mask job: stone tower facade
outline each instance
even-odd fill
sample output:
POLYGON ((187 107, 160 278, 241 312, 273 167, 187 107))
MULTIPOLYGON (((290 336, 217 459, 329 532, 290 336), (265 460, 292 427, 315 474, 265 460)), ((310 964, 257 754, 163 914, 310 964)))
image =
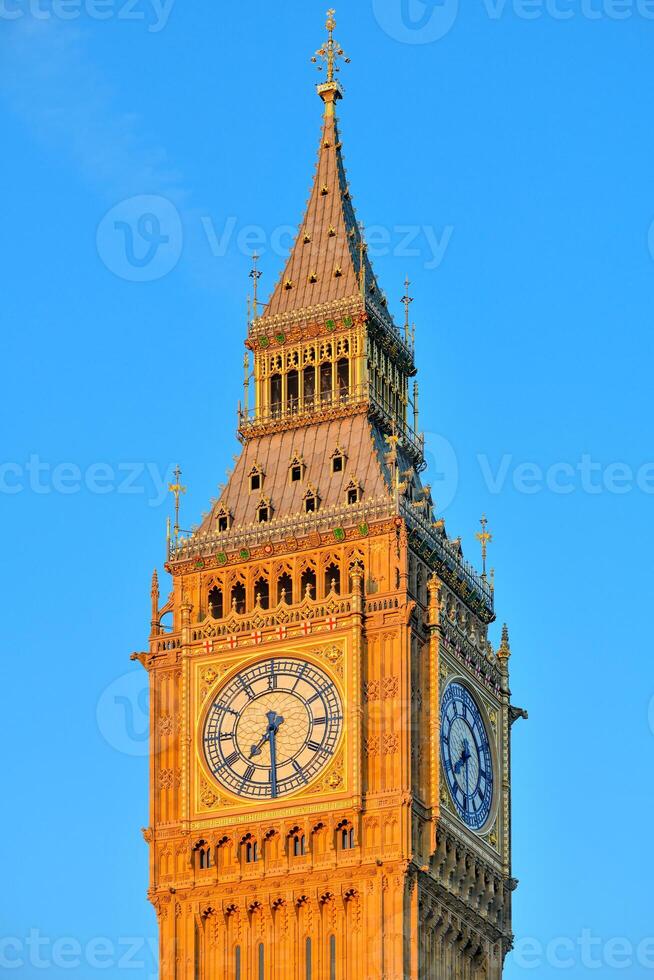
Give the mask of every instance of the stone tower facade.
POLYGON ((334 76, 339 55, 330 14, 328 41, 319 53, 327 62, 326 80, 318 88, 325 110, 313 188, 295 246, 267 305, 256 308, 247 337, 246 398, 239 415, 240 456, 222 495, 197 529, 170 537, 166 567, 173 589, 163 605, 154 573, 149 651, 136 655, 150 674, 151 742, 150 898, 158 914, 162 980, 400 980, 406 978, 498 979, 511 944, 510 727, 518 712, 510 706, 508 632, 495 652, 486 634, 495 617, 492 584, 471 567, 437 515, 426 483, 423 438, 419 435, 414 355, 410 332, 396 327, 372 269, 351 201, 335 110, 343 91, 334 76))

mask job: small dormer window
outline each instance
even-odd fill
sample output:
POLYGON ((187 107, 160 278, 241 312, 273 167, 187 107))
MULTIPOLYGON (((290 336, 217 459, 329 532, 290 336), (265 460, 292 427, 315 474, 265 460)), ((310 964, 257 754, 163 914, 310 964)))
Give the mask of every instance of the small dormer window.
POLYGON ((268 522, 271 518, 271 508, 268 502, 264 501, 261 501, 257 509, 257 519, 259 523, 264 523, 268 522))
POLYGON ((217 529, 219 533, 225 533, 230 529, 232 520, 230 512, 223 507, 217 512, 217 529))
POLYGON ((358 503, 361 498, 361 489, 358 483, 351 481, 346 490, 346 499, 348 505, 353 505, 358 503))
POLYGON ((256 492, 262 490, 264 476, 263 472, 258 465, 255 465, 250 472, 249 475, 250 492, 256 492))
POLYGON ((309 486, 303 498, 304 509, 305 513, 313 513, 317 511, 319 507, 319 497, 317 491, 313 486, 309 486))
POLYGON ((294 453, 289 462, 289 483, 299 483, 304 479, 306 466, 305 466, 304 461, 300 455, 294 453))
POLYGON ((331 461, 331 466, 332 474, 342 473, 344 471, 345 463, 345 457, 339 448, 332 454, 331 461))

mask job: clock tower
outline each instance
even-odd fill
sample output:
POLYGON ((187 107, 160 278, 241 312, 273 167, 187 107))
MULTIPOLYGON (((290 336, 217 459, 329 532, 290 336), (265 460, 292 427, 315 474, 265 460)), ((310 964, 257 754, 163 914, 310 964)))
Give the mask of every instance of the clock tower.
MULTIPOLYGON (((335 108, 343 95, 336 73, 344 52, 334 39, 334 15, 328 12, 328 39, 317 54, 327 69, 318 89, 324 114, 313 188, 290 258, 266 305, 256 302, 247 333, 245 395, 237 421, 242 450, 225 487, 198 528, 169 536, 166 566, 173 588, 164 603, 154 574, 149 651, 135 655, 149 672, 151 695, 151 819, 145 835, 150 851, 151 899, 158 914, 162 980, 498 980, 511 942, 511 893, 510 728, 520 712, 510 705, 508 631, 495 651, 487 633, 495 617, 492 581, 469 564, 437 513, 425 477, 424 441, 418 430, 418 394, 410 318, 398 329, 372 269, 344 166, 335 108)), ((480 536, 484 555, 489 536, 484 520, 480 536)), ((179 505, 180 474, 172 488, 179 505)))

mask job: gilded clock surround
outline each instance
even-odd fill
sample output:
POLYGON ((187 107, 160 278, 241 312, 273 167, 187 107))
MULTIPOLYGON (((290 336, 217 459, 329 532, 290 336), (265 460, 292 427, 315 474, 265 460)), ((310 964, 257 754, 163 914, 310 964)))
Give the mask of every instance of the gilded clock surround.
POLYGON ((344 54, 334 38, 335 18, 329 11, 327 40, 316 57, 326 63, 326 78, 318 87, 324 113, 314 185, 294 248, 267 303, 257 298, 261 271, 255 263, 252 275, 255 293, 246 339, 244 394, 237 421, 242 450, 218 498, 190 534, 180 531, 181 471, 174 476, 175 520, 165 560, 173 590, 162 604, 156 571, 152 581, 149 650, 134 655, 149 672, 151 689, 150 826, 143 832, 150 851, 150 898, 158 915, 162 980, 451 980, 499 980, 512 941, 511 794, 510 729, 523 712, 511 705, 509 683, 510 642, 506 626, 495 650, 487 632, 495 619, 493 574, 485 574, 490 531, 482 518, 482 574, 465 561, 460 540, 450 538, 425 480, 424 439, 421 435, 408 280, 403 328, 397 328, 372 269, 344 167, 335 108, 344 95, 336 76, 344 54), (336 686, 343 706, 343 729, 332 759, 304 788, 279 799, 247 800, 218 782, 207 763, 201 738, 211 705, 230 679, 259 662, 288 656, 320 667, 336 686), (439 744, 441 695, 453 678, 472 691, 487 724, 497 775, 489 823, 476 834, 459 819, 443 777, 439 744))
MULTIPOLYGON (((348 746, 349 727, 344 705, 352 703, 347 680, 347 638, 338 643, 332 642, 323 647, 316 647, 315 643, 285 644, 282 649, 275 645, 274 657, 300 659, 317 667, 327 675, 337 691, 344 710, 342 729, 332 758, 306 786, 275 800, 266 800, 267 808, 287 811, 297 798, 327 793, 342 799, 352 785, 355 773, 348 766, 349 757, 348 746)), ((197 663, 195 687, 198 692, 196 715, 199 719, 194 736, 196 751, 195 803, 197 813, 202 809, 202 795, 209 789, 222 803, 222 808, 230 814, 221 814, 218 825, 243 811, 251 814, 252 798, 243 799, 220 783, 208 764, 203 744, 203 734, 212 703, 226 685, 243 670, 268 659, 271 654, 262 654, 254 659, 250 648, 240 657, 234 659, 230 666, 218 664, 220 672, 213 663, 209 666, 197 663), (208 670, 214 686, 210 689, 203 686, 208 670)))

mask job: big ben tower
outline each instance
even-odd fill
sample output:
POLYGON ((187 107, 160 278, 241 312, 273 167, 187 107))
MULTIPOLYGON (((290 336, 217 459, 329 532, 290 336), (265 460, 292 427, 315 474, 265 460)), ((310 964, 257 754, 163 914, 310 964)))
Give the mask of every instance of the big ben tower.
MULTIPOLYGON (((162 604, 154 574, 149 651, 138 656, 150 675, 151 735, 150 897, 158 914, 162 980, 498 980, 511 942, 510 727, 519 713, 510 703, 508 631, 495 651, 487 638, 495 616, 492 582, 463 559, 460 542, 449 537, 424 480, 424 441, 419 432, 413 344, 408 326, 397 329, 374 274, 353 208, 335 110, 344 93, 336 76, 344 53, 334 38, 334 13, 328 12, 327 39, 317 55, 326 69, 318 91, 324 109, 314 184, 295 245, 267 304, 256 304, 248 330, 245 399, 239 415, 240 456, 220 497, 198 529, 170 536, 166 568, 172 579, 171 597, 162 604), (172 612, 172 626, 164 629, 161 619, 172 612)), ((479 536, 484 552, 490 537, 484 521, 479 536)))

